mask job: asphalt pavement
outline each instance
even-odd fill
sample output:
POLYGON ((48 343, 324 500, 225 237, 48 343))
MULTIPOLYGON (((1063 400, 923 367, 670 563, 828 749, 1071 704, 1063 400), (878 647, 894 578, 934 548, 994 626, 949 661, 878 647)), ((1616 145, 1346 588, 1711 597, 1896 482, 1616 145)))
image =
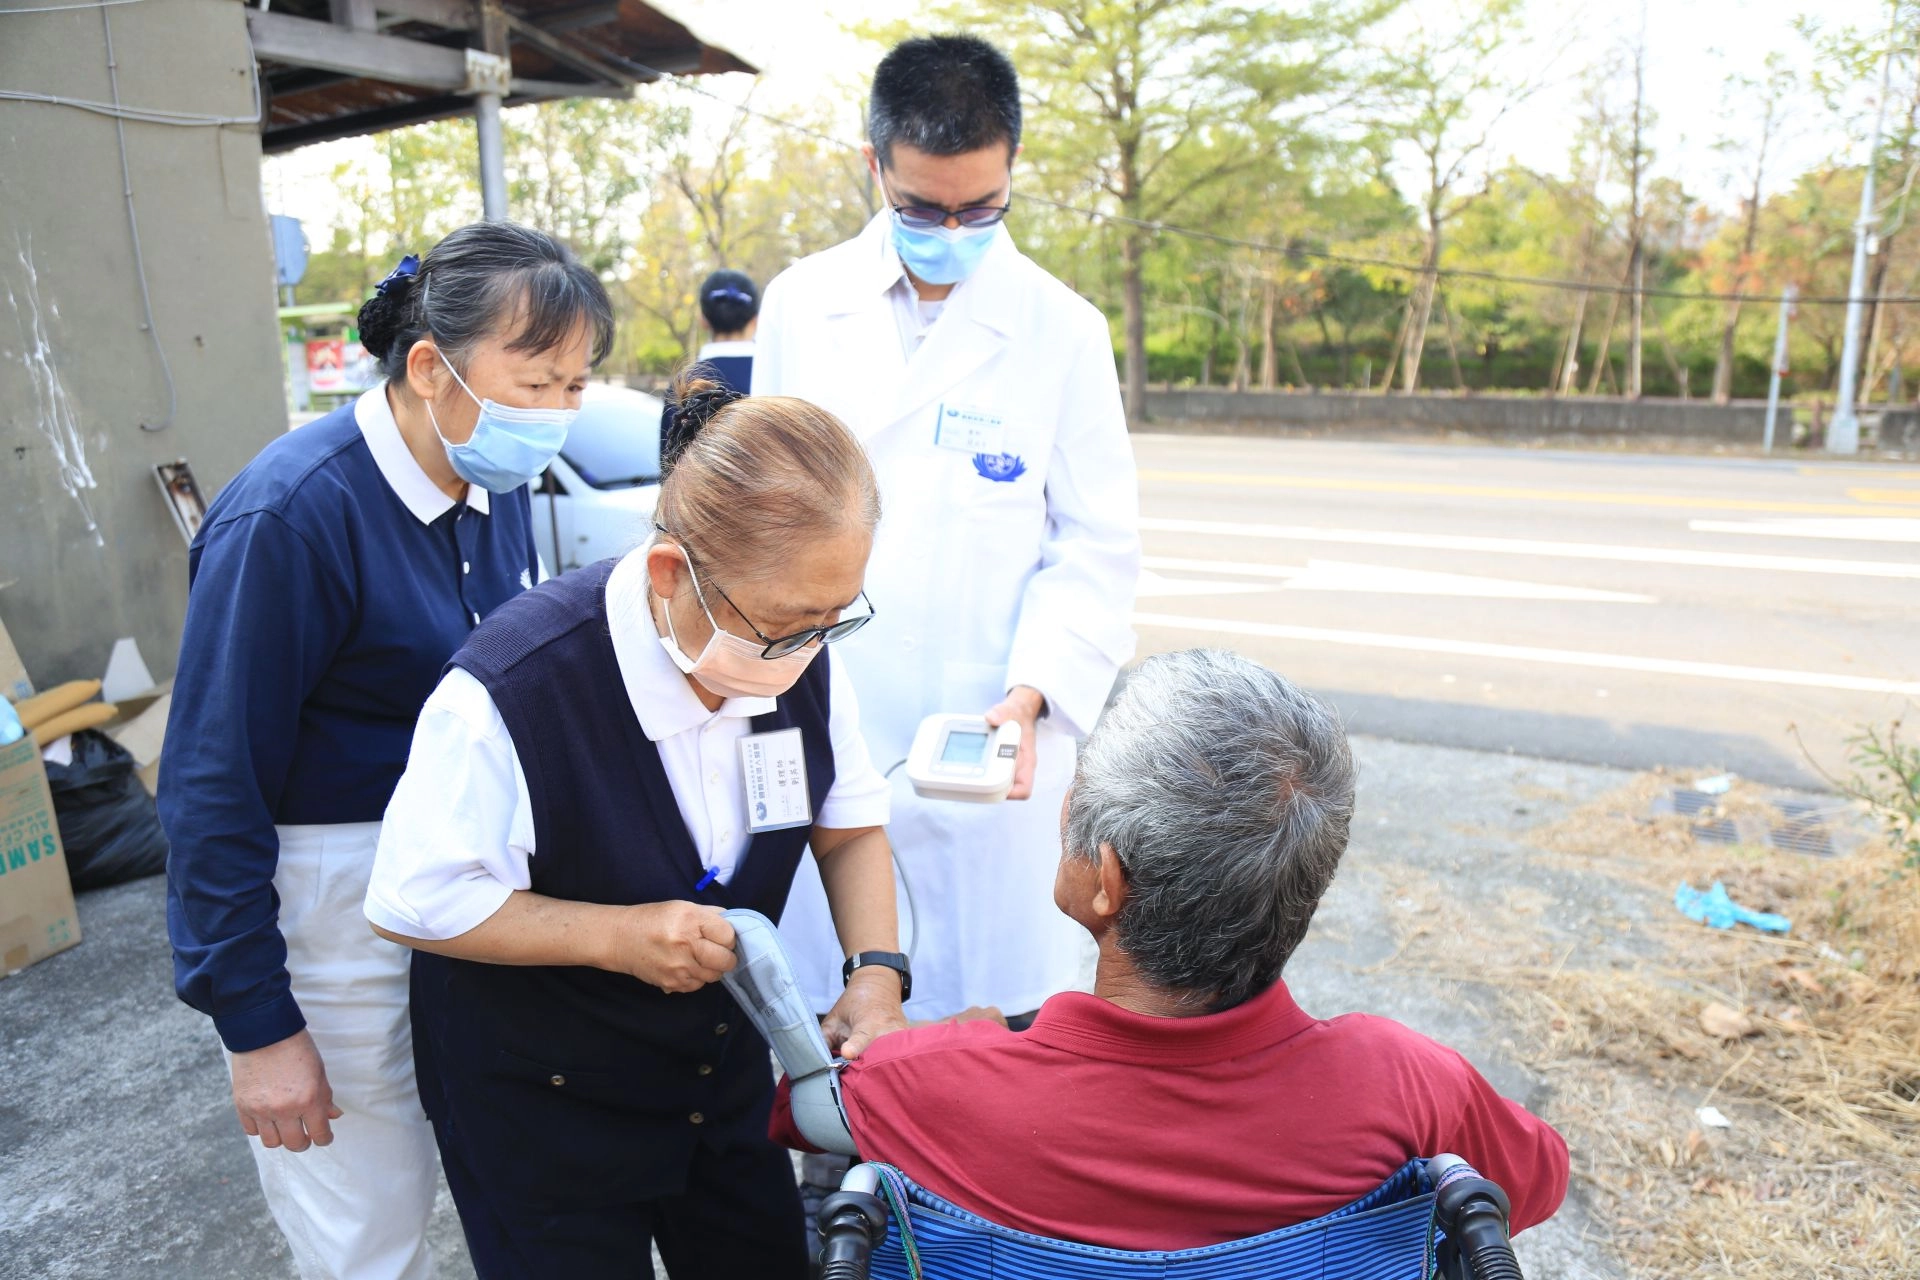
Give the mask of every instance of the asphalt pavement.
POLYGON ((1790 731, 1796 725, 1814 762, 1839 772, 1848 735, 1912 712, 1920 679, 1920 470, 1886 465, 1188 435, 1138 436, 1146 565, 1136 616, 1144 653, 1208 644, 1235 647, 1331 698, 1354 730, 1398 739, 1630 767, 1713 764, 1771 784, 1817 785, 1820 779, 1790 731))

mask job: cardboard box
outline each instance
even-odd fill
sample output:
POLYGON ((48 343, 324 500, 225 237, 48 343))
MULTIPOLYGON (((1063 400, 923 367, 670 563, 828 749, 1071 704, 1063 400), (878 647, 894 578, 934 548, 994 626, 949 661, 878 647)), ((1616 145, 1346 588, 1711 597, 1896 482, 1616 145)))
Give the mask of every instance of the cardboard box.
POLYGON ((157 778, 171 699, 171 681, 117 703, 120 717, 105 727, 105 732, 134 757, 138 776, 150 794, 157 794, 157 778))
POLYGON ((16 703, 33 695, 35 691, 17 651, 6 630, 4 621, 0 619, 0 696, 16 703))
POLYGON ((0 749, 0 975, 8 975, 80 942, 81 935, 51 796, 40 754, 30 734, 0 749))

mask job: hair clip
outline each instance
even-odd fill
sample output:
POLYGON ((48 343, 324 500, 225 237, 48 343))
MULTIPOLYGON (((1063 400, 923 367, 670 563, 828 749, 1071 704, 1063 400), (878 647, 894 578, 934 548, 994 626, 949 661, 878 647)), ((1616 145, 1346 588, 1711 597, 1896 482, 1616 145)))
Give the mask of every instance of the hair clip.
POLYGON ((403 281, 412 279, 417 276, 420 264, 420 258, 414 254, 406 254, 399 263, 376 287, 376 293, 383 296, 403 281))

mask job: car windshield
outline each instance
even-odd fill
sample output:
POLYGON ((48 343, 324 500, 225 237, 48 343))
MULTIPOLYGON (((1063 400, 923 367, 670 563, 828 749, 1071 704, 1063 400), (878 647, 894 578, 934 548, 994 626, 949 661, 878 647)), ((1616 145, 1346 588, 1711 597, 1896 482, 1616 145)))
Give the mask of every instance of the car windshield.
POLYGON ((635 400, 632 413, 615 411, 614 403, 592 405, 580 414, 570 429, 561 455, 588 485, 601 490, 626 488, 659 481, 659 409, 651 400, 635 400))

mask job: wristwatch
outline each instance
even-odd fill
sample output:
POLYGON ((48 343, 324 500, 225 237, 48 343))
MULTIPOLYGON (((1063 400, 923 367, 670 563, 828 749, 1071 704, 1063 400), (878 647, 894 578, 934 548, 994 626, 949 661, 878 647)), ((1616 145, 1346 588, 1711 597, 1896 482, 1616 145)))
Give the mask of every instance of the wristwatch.
POLYGON ((847 959, 843 967, 843 983, 848 982, 856 969, 868 966, 883 966, 894 970, 898 973, 901 983, 901 998, 904 1003, 911 996, 912 980, 908 957, 903 953, 870 951, 856 953, 847 959))

